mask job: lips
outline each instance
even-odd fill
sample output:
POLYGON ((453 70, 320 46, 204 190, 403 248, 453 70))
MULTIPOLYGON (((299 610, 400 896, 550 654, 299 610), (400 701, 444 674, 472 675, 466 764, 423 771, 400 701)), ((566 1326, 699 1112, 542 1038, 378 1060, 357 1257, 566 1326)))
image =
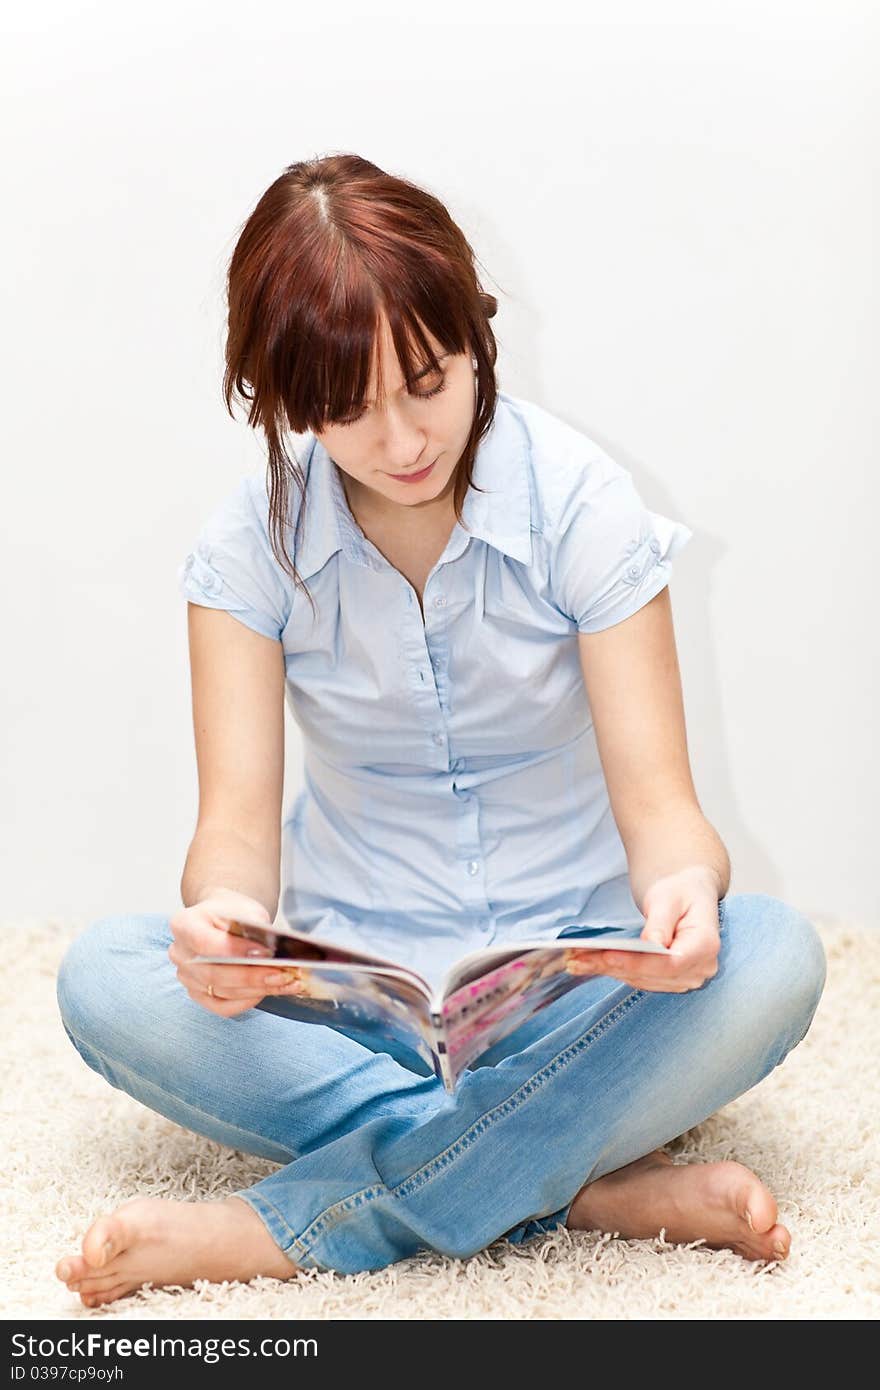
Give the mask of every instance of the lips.
POLYGON ((408 482, 421 480, 422 478, 427 477, 436 462, 436 458, 431 464, 422 469, 402 474, 388 474, 394 479, 398 481, 408 482))

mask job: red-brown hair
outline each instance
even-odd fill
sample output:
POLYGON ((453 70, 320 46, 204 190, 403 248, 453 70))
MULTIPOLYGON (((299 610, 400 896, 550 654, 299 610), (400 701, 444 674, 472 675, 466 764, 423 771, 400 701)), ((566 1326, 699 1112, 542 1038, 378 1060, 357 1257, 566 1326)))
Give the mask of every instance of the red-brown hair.
POLYGON ((290 481, 302 494, 299 522, 305 511, 305 478, 299 463, 285 449, 284 432, 320 431, 328 422, 358 413, 366 394, 381 316, 386 316, 407 389, 416 390, 415 373, 436 361, 424 334, 425 327, 449 353, 470 353, 476 363, 476 406, 471 433, 456 473, 453 501, 459 523, 478 445, 490 427, 495 414, 497 345, 488 320, 497 312, 497 299, 480 288, 473 249, 440 200, 405 179, 388 174, 360 156, 343 154, 291 164, 264 192, 240 232, 227 272, 228 327, 222 397, 231 416, 235 395, 248 406, 248 425, 262 429, 268 444, 267 484, 271 547, 281 567, 309 593, 285 547, 285 530, 290 526, 290 481))

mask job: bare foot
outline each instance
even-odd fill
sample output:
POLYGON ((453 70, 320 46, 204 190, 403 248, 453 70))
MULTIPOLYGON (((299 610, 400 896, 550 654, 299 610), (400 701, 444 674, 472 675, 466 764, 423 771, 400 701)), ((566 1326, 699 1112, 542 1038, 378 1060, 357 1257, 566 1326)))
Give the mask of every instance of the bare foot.
POLYGON ((235 1196, 219 1201, 184 1202, 143 1197, 124 1203, 111 1215, 99 1217, 88 1229, 82 1241, 82 1255, 66 1255, 55 1268, 55 1274, 90 1307, 114 1301, 149 1281, 156 1287, 170 1285, 190 1287, 195 1279, 248 1281, 260 1275, 281 1279, 292 1277, 299 1270, 271 1237, 261 1218, 247 1202, 235 1196))
POLYGON ((750 1260, 778 1260, 787 1257, 792 1239, 786 1227, 776 1222, 778 1204, 759 1178, 742 1164, 733 1161, 676 1164, 660 1149, 582 1187, 573 1201, 566 1224, 570 1228, 615 1232, 625 1238, 651 1238, 665 1228, 665 1240, 679 1245, 703 1238, 710 1249, 730 1248, 750 1260))

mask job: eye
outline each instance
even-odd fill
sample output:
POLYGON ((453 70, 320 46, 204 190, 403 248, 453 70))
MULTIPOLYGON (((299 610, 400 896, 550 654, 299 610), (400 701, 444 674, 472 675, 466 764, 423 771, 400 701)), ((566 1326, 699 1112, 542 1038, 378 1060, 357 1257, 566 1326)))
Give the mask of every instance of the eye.
MULTIPOLYGON (((444 375, 437 386, 426 392, 418 392, 414 393, 417 399, 423 400, 427 400, 440 394, 446 387, 446 379, 444 375)), ((346 427, 355 423, 362 418, 365 412, 361 411, 358 415, 341 420, 333 422, 337 427, 346 427)))
POLYGON ((446 385, 445 376, 436 387, 424 393, 416 393, 419 399, 429 399, 437 395, 445 389, 446 385))

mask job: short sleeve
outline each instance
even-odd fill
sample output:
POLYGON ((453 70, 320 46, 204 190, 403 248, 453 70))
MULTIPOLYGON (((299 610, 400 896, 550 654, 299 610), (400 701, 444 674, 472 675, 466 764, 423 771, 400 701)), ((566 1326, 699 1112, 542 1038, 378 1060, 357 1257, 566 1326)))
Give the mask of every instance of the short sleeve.
POLYGON ((187 600, 199 605, 228 611, 249 627, 267 637, 279 639, 289 619, 292 587, 272 551, 267 528, 268 502, 264 482, 248 476, 207 520, 178 572, 178 590, 187 600))
POLYGON ((692 529, 647 508, 633 483, 631 473, 601 451, 598 456, 579 470, 562 508, 554 536, 551 569, 554 600, 583 634, 601 631, 626 619, 650 601, 670 580, 672 559, 693 537, 692 529))

